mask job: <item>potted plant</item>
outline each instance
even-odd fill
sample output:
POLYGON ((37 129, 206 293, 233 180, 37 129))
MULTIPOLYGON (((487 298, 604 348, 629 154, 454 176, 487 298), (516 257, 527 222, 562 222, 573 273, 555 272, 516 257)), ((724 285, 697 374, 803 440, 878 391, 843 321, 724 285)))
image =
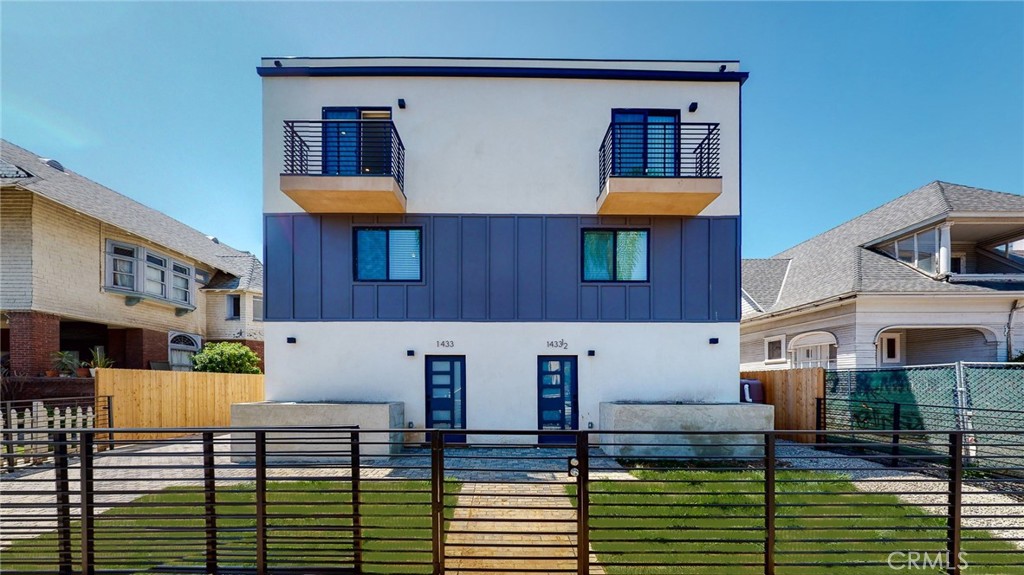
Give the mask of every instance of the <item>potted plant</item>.
POLYGON ((53 370, 60 376, 69 376, 75 373, 79 366, 79 362, 76 355, 72 352, 68 351, 56 351, 51 356, 53 370))
POLYGON ((106 355, 104 350, 101 346, 96 346, 90 350, 92 356, 92 360, 86 364, 89 368, 90 377, 95 377, 97 367, 98 368, 111 368, 115 362, 106 355))
POLYGON ((82 378, 90 377, 91 371, 90 367, 88 362, 82 361, 75 371, 76 376, 82 378))

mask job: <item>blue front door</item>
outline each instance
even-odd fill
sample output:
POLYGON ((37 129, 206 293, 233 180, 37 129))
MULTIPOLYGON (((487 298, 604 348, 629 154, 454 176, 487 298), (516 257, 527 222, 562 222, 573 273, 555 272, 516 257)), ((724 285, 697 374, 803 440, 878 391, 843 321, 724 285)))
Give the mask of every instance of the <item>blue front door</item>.
MULTIPOLYGON (((465 390, 466 383, 465 356, 426 356, 426 427, 438 429, 466 429, 466 413, 465 390)), ((465 442, 466 434, 444 433, 445 443, 456 443, 465 442)))
MULTIPOLYGON (((538 430, 578 430, 577 356, 539 356, 538 361, 538 430)), ((539 434, 540 443, 575 443, 574 437, 566 435, 539 434)))

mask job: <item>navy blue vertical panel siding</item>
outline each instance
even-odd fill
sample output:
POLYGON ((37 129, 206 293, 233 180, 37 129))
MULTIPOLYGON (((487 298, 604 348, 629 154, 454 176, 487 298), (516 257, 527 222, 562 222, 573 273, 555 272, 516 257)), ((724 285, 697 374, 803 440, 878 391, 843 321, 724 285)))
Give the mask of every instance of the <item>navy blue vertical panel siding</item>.
POLYGON ((708 244, 710 237, 710 220, 704 219, 690 219, 685 221, 683 229, 683 285, 684 321, 706 321, 710 319, 710 297, 709 280, 710 252, 708 244))
POLYGON ((294 298, 293 313, 295 319, 317 319, 321 318, 320 295, 321 282, 316 279, 320 277, 321 250, 320 217, 313 215, 298 215, 293 218, 293 286, 294 298))
POLYGON ((546 219, 545 244, 544 252, 545 256, 544 286, 546 319, 551 320, 572 320, 578 318, 578 305, 577 301, 580 282, 580 267, 579 246, 581 241, 578 217, 550 217, 546 219))
POLYGON ((600 319, 599 286, 594 284, 580 286, 580 319, 585 320, 596 320, 600 319))
POLYGON ((738 321, 739 314, 738 309, 739 296, 738 287, 739 281, 736 263, 738 256, 738 221, 734 219, 716 219, 710 221, 710 250, 711 268, 710 273, 711 321, 738 321))
POLYGON ((352 287, 353 311, 353 319, 359 320, 376 319, 377 307, 376 302, 377 286, 373 284, 357 284, 352 287))
POLYGON ((459 319, 459 270, 460 266, 459 247, 459 230, 460 218, 455 216, 435 217, 432 229, 433 237, 431 242, 433 306, 433 318, 438 319, 459 319))
POLYGON ((461 254, 461 318, 470 320, 487 319, 488 291, 488 217, 462 217, 461 254))
POLYGON ((515 217, 491 217, 490 221, 488 243, 489 256, 488 291, 489 318, 497 320, 510 320, 516 318, 515 299, 515 217))
POLYGON ((377 293, 377 317, 380 319, 403 319, 407 318, 405 305, 406 297, 406 286, 397 284, 395 285, 379 285, 377 293))
POLYGON ((350 319, 352 315, 352 292, 351 288, 353 268, 351 243, 352 239, 352 229, 349 219, 343 216, 326 215, 321 217, 321 289, 322 315, 323 319, 350 319))
POLYGON ((640 285, 636 286, 628 286, 628 320, 649 320, 651 317, 651 288, 647 285, 640 285))
POLYGON ((542 217, 522 217, 518 219, 517 232, 517 255, 516 304, 517 318, 521 320, 543 320, 543 243, 544 221, 542 217))
POLYGON ((430 296, 430 288, 426 285, 411 285, 406 288, 407 306, 407 319, 414 320, 427 320, 431 319, 430 296))
POLYGON ((607 321, 621 321, 627 319, 627 298, 626 287, 621 285, 603 285, 600 289, 600 305, 601 319, 607 321))
MULTIPOLYGON (((580 275, 580 244, 582 228, 624 225, 628 219, 587 216, 431 215, 389 216, 349 215, 265 215, 266 260, 265 299, 267 320, 350 320, 631 321, 738 321, 739 218, 655 218, 650 221, 650 281, 636 284, 582 283, 580 275), (422 282, 353 282, 353 225, 415 225, 423 228, 422 282)), ((629 218, 628 224, 645 226, 643 219, 629 218)))
POLYGON ((662 218, 656 220, 650 236, 650 274, 653 302, 653 316, 661 320, 680 320, 682 316, 682 221, 677 219, 662 218))
POLYGON ((267 215, 264 220, 265 248, 264 294, 265 300, 265 320, 283 320, 292 319, 293 292, 292 255, 292 216, 283 216, 267 215))

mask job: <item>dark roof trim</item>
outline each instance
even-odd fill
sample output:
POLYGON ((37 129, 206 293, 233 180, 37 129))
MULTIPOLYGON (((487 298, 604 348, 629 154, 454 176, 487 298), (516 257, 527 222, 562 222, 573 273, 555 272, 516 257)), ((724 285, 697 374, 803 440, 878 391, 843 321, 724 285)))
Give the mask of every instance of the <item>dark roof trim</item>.
POLYGON ((257 67, 258 74, 263 77, 281 77, 290 76, 313 77, 487 77, 506 78, 548 78, 571 79, 675 81, 736 82, 743 84, 749 76, 747 72, 728 71, 724 72, 700 71, 611 69, 579 68, 548 68, 461 66, 370 66, 342 67, 257 67))

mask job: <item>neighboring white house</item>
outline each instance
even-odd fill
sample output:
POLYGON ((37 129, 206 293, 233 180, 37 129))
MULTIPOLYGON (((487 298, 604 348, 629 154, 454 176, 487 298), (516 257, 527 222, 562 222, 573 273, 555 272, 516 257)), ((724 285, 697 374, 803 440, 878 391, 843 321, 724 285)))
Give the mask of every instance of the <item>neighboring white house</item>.
POLYGON ((598 405, 607 401, 736 401, 739 342, 740 86, 748 75, 734 62, 357 58, 267 58, 262 61, 266 303, 267 399, 276 400, 401 401, 409 427, 574 429, 598 422, 598 405))
POLYGON ((741 359, 743 369, 800 367, 855 368, 934 364, 961 361, 1002 361, 1024 349, 1024 217, 1024 196, 992 191, 936 181, 770 258, 743 260, 742 331, 741 359))

